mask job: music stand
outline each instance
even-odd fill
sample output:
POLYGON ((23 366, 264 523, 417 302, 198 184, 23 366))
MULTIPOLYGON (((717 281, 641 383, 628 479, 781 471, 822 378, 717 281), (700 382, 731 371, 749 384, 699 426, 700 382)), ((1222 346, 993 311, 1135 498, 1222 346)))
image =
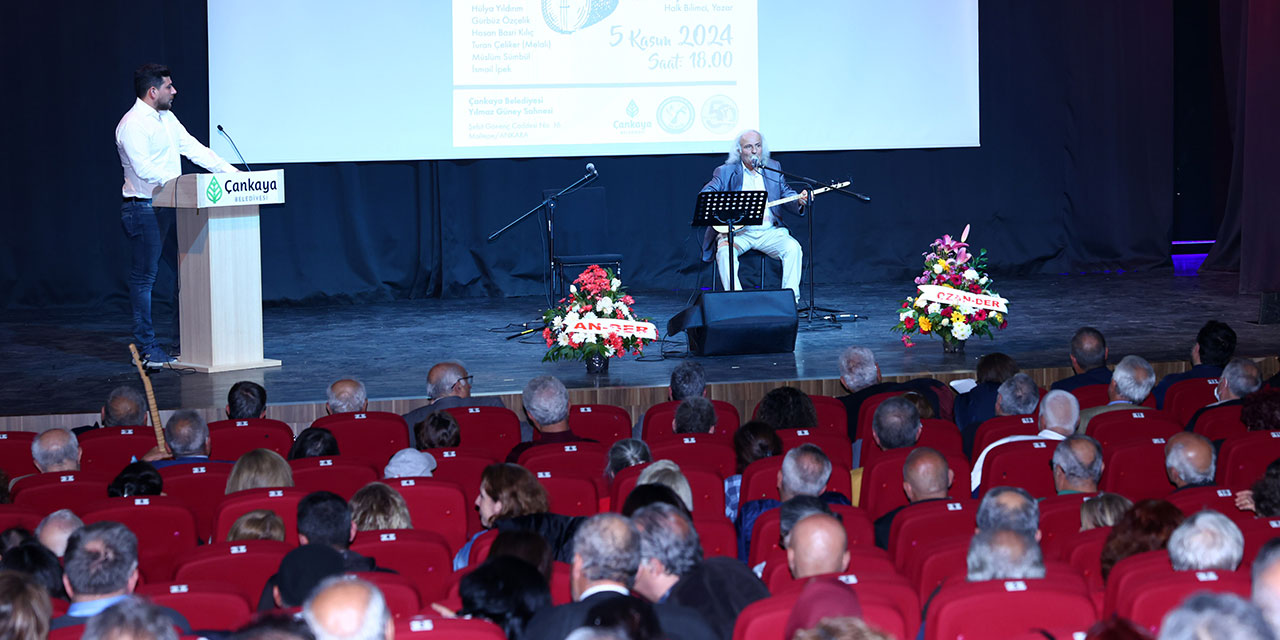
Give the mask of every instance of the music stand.
POLYGON ((729 267, 729 285, 728 290, 733 291, 736 284, 734 262, 736 258, 733 242, 734 227, 763 225, 768 192, 761 190, 752 191, 707 191, 699 193, 693 219, 692 226, 713 226, 722 225, 727 226, 729 267))

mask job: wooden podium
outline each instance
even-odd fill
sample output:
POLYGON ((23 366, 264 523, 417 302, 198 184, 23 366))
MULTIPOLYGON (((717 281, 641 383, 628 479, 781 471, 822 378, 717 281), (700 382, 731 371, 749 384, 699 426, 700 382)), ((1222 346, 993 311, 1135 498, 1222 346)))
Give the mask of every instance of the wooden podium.
POLYGON ((284 203, 283 170, 216 174, 187 174, 171 180, 153 194, 153 207, 176 207, 180 289, 179 304, 181 340, 180 359, 171 366, 188 368, 207 373, 279 366, 282 361, 264 358, 263 339, 259 205, 284 203))

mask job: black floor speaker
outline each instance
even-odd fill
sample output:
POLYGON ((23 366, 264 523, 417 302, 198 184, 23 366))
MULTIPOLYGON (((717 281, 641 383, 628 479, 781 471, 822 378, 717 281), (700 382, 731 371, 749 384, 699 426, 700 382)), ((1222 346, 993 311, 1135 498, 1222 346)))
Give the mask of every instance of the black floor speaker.
POLYGON ((667 329, 668 336, 684 331, 687 335, 689 350, 697 355, 728 355, 794 352, 798 323, 794 295, 790 289, 777 290, 702 292, 692 305, 670 319, 667 329))

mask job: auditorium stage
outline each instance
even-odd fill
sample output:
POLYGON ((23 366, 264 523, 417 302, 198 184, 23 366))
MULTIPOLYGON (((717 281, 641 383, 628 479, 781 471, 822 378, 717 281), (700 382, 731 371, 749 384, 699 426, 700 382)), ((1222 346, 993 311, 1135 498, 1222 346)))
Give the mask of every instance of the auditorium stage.
MULTIPOLYGON (((898 282, 818 286, 817 303, 866 317, 855 322, 843 322, 838 330, 806 331, 803 320, 794 353, 699 358, 711 381, 724 385, 808 380, 807 388, 836 393, 837 355, 842 348, 856 344, 874 348, 885 376, 927 374, 953 378, 972 369, 979 356, 998 350, 1012 355, 1024 369, 1044 369, 1039 377, 1058 375, 1051 368, 1066 366, 1067 341, 1076 327, 1091 324, 1106 333, 1113 363, 1133 352, 1175 371, 1182 367, 1199 326, 1212 317, 1228 322, 1239 335, 1239 355, 1268 357, 1263 370, 1273 374, 1280 340, 1277 327, 1257 325, 1258 296, 1238 294, 1235 274, 1176 275, 1171 272, 997 277, 999 293, 1010 300, 1009 327, 994 340, 971 339, 963 355, 944 355, 938 341, 917 338, 917 346, 905 349, 890 328, 896 321, 897 301, 911 293, 910 277, 898 282)), ((159 371, 152 378, 161 409, 222 409, 228 387, 242 378, 265 384, 272 405, 296 405, 314 414, 331 380, 351 376, 365 381, 375 408, 408 409, 423 403, 426 369, 439 360, 460 359, 474 376, 475 394, 517 394, 529 377, 550 373, 579 390, 631 387, 654 387, 629 404, 641 407, 661 394, 671 370, 686 357, 683 333, 672 343, 652 345, 643 359, 612 359, 607 375, 588 376, 581 362, 544 363, 541 337, 505 340, 521 323, 536 321, 545 302, 541 296, 517 298, 426 299, 351 305, 309 306, 267 305, 264 311, 265 354, 285 363, 277 368, 213 374, 159 371)), ((40 429, 48 425, 76 426, 84 416, 36 417, 97 412, 110 389, 119 384, 140 384, 128 357, 129 313, 124 306, 103 309, 7 311, 0 324, 0 416, 0 428, 40 429)), ((685 306, 691 295, 688 290, 634 292, 637 312, 652 319, 665 335, 666 321, 685 306)), ((170 310, 158 308, 156 326, 171 327, 170 310)))

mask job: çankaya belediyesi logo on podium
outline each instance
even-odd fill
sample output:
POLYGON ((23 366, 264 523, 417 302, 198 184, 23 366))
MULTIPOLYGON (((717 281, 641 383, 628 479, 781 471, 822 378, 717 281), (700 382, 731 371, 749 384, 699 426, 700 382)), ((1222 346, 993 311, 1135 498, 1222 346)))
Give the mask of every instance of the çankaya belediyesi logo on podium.
POLYGON ((198 207, 274 204, 284 203, 284 183, 282 170, 213 174, 198 174, 198 207))

